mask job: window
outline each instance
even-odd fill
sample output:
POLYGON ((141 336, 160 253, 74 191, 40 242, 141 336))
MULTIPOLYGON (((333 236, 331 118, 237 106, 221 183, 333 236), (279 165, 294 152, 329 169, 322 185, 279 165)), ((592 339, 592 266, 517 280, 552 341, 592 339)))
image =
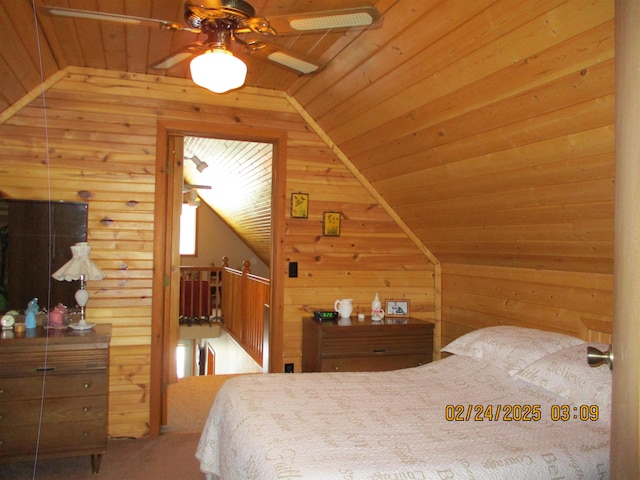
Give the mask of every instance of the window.
POLYGON ((183 203, 180 218, 180 230, 179 251, 180 255, 196 255, 196 219, 197 207, 189 205, 188 203, 183 203))
POLYGON ((186 368, 187 346, 183 343, 179 343, 177 347, 176 357, 177 369, 177 378, 181 378, 185 377, 186 372, 186 368))

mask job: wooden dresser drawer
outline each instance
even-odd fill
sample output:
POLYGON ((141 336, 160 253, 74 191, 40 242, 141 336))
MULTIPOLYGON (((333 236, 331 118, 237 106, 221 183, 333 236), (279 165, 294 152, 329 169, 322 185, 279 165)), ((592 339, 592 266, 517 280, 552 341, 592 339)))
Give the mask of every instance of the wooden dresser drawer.
POLYGON ((397 330, 393 332, 381 330, 376 332, 369 332, 361 334, 345 335, 328 333, 324 336, 322 353, 323 357, 332 356, 355 355, 392 355, 425 352, 431 352, 433 338, 430 331, 414 331, 409 335, 397 330))
POLYGON ((108 389, 108 379, 105 371, 101 373, 95 372, 82 373, 70 375, 47 374, 45 378, 41 375, 29 377, 0 377, 0 406, 3 402, 24 399, 38 399, 42 397, 44 383, 44 398, 88 396, 89 395, 106 394, 108 389))
POLYGON ((107 395, 94 395, 71 398, 61 398, 24 400, 0 403, 0 432, 9 427, 38 424, 41 420, 42 424, 53 423, 74 422, 78 421, 87 422, 98 420, 106 421, 107 415, 107 395))
POLYGON ((23 426, 19 428, 0 428, 0 459, 8 457, 19 461, 21 456, 31 456, 35 453, 38 440, 39 440, 38 449, 48 455, 56 456, 75 449, 74 454, 90 454, 90 450, 104 451, 106 447, 106 424, 103 418, 86 422, 70 422, 51 424, 43 424, 40 428, 36 425, 23 426))
POLYGON ((431 362, 433 355, 433 324, 413 318, 394 319, 381 322, 372 322, 370 318, 363 321, 354 321, 349 325, 344 326, 333 322, 321 322, 306 317, 303 321, 302 368, 303 372, 350 371, 379 371, 413 367, 431 362))
POLYGON ((51 373, 70 373, 83 372, 95 370, 102 371, 106 370, 108 359, 108 349, 102 349, 89 350, 83 349, 66 350, 62 351, 50 349, 46 352, 29 350, 22 352, 0 353, 0 376, 7 376, 38 375, 44 372, 51 373))
POLYGON ((0 463, 19 461, 33 461, 37 446, 38 459, 69 456, 91 455, 93 474, 98 472, 101 454, 106 450, 108 417, 109 347, 112 326, 102 323, 87 331, 78 332, 71 330, 46 330, 42 326, 21 336, 0 338, 0 463))
POLYGON ((432 354, 416 354, 412 355, 361 356, 325 358, 321 360, 321 372, 340 371, 349 371, 353 372, 360 371, 375 371, 392 370, 419 366, 431 362, 432 358, 432 354))

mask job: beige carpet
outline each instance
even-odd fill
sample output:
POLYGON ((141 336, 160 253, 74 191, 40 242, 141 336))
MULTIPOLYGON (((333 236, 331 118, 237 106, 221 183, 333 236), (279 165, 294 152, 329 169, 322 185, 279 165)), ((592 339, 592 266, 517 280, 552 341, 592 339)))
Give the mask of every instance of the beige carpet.
POLYGON ((227 379, 236 376, 235 374, 219 375, 184 377, 177 383, 168 386, 168 408, 167 425, 163 427, 163 432, 201 432, 205 423, 216 394, 218 390, 227 379))
POLYGON ((155 437, 149 437, 134 439, 109 440, 106 453, 102 457, 99 475, 92 475, 89 456, 71 458, 44 460, 35 465, 32 463, 0 464, 0 480, 26 480, 30 479, 47 480, 203 480, 204 476, 199 470, 199 464, 195 457, 195 453, 200 434, 196 433, 170 433, 155 437))

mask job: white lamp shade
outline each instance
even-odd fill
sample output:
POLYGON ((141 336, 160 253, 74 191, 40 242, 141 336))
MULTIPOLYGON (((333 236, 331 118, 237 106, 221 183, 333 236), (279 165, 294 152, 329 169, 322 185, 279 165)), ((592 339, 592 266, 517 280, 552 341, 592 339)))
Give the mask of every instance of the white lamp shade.
POLYGON ((105 276, 104 272, 89 258, 91 247, 85 242, 79 242, 71 246, 72 254, 72 259, 66 263, 51 276, 58 281, 72 281, 80 279, 95 281, 102 280, 105 276))
POLYGON ((190 65, 191 75, 194 83, 215 93, 223 93, 242 86, 245 80, 247 72, 246 64, 227 50, 222 48, 216 48, 196 57, 192 60, 190 65))

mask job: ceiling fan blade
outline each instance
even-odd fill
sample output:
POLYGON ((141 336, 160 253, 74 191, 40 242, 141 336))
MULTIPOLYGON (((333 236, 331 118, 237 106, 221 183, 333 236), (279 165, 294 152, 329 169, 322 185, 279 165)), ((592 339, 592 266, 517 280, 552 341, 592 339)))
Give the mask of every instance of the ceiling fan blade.
POLYGON ((171 68, 181 62, 190 58, 199 53, 202 53, 208 49, 205 44, 201 42, 195 42, 190 44, 189 44, 179 50, 172 53, 168 56, 151 65, 150 68, 157 70, 162 70, 171 68))
POLYGON ((196 33, 200 33, 199 29, 188 28, 176 23, 164 20, 101 12, 60 7, 50 6, 42 6, 41 11, 50 16, 54 16, 72 18, 89 19, 93 20, 115 22, 129 25, 159 27, 162 29, 180 31, 186 30, 196 33))
POLYGON ((251 44, 247 44, 247 48, 246 53, 258 59, 272 62, 302 75, 308 74, 317 73, 323 69, 324 65, 316 60, 306 56, 270 44, 260 43, 259 48, 255 48, 251 44))
POLYGON ((293 35, 308 33, 318 33, 318 31, 342 31, 351 29, 378 28, 382 23, 382 17, 376 8, 372 6, 367 6, 363 7, 351 8, 314 12, 273 16, 265 17, 278 36, 293 35))

